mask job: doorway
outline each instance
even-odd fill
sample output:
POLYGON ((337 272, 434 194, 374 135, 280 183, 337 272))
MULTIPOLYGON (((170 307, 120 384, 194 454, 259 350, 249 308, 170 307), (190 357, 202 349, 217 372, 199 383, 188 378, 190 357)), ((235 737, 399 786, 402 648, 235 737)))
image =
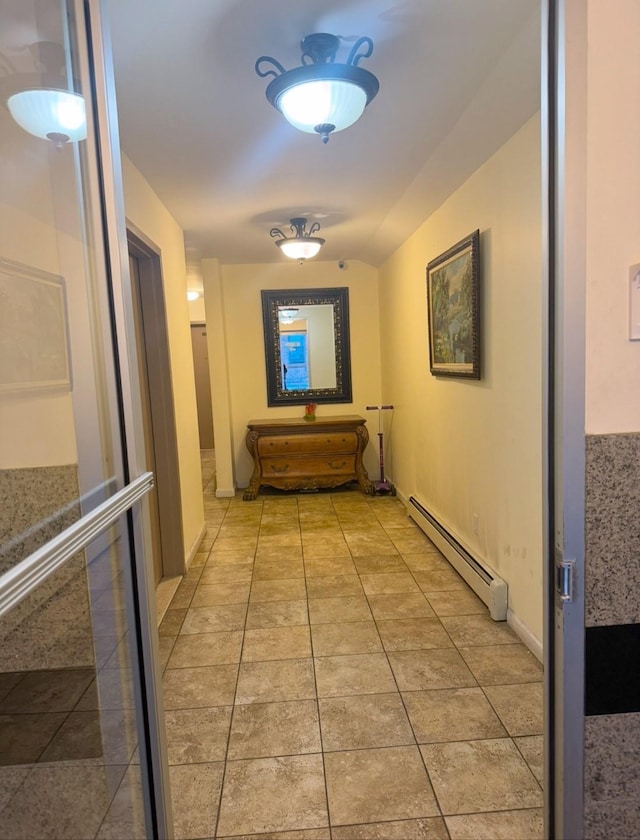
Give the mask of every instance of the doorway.
POLYGON ((147 468, 154 473, 155 483, 149 501, 152 537, 154 578, 156 586, 163 578, 177 576, 184 572, 183 530, 180 510, 179 479, 173 394, 169 376, 169 354, 165 305, 163 291, 160 257, 157 248, 130 229, 127 234, 141 405, 147 468))
POLYGON ((209 363, 207 343, 207 332, 205 323, 191 323, 191 336, 193 355, 200 446, 201 450, 214 450, 214 436, 209 363))

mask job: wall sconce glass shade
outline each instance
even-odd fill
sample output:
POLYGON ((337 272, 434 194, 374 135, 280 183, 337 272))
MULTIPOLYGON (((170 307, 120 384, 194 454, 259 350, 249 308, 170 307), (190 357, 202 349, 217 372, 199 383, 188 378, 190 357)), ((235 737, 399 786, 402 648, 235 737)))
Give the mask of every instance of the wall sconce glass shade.
POLYGON ((41 89, 30 89, 17 92, 7 98, 7 106, 14 120, 27 132, 37 137, 51 140, 60 148, 67 142, 75 142, 85 139, 87 135, 86 113, 84 98, 79 94, 66 90, 43 88, 41 89))
POLYGON ((256 73, 261 77, 274 76, 266 90, 266 96, 270 103, 282 113, 291 125, 304 132, 320 134, 324 143, 328 142, 330 134, 345 129, 357 121, 370 101, 374 98, 379 89, 379 82, 373 74, 358 66, 358 61, 373 54, 373 41, 367 37, 360 38, 352 48, 346 63, 336 63, 335 59, 341 40, 336 36, 325 33, 317 33, 307 36, 302 42, 302 66, 288 71, 276 60, 267 56, 260 57, 255 64, 256 73), (262 69, 262 63, 271 64, 274 69, 262 69))
POLYGON ((193 302, 199 298, 201 293, 196 290, 188 290, 187 293, 187 299, 189 302, 193 302))
POLYGON ((295 235, 287 238, 280 228, 272 228, 269 234, 273 237, 281 237, 275 243, 286 256, 292 259, 303 260, 310 259, 316 255, 326 240, 312 235, 320 229, 319 223, 314 222, 308 232, 305 229, 307 221, 303 218, 291 218, 291 230, 295 235))

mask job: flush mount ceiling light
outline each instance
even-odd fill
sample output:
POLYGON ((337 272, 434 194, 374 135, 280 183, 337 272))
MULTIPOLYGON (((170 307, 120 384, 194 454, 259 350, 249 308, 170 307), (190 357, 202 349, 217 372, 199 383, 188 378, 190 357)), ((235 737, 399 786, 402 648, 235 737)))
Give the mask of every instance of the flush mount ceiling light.
POLYGON ((282 230, 274 227, 270 232, 271 237, 281 237, 275 243, 286 256, 292 259, 303 260, 310 259, 316 255, 326 240, 312 235, 320 229, 319 223, 314 222, 307 233, 306 229, 306 218, 292 218, 290 222, 291 230, 295 235, 287 238, 282 230))
POLYGON ((358 66, 359 61, 370 56, 373 50, 373 41, 367 37, 361 37, 353 46, 345 63, 336 63, 335 59, 340 43, 340 37, 325 33, 317 33, 305 37, 301 43, 302 55, 302 66, 286 71, 278 61, 268 56, 261 56, 255 63, 256 73, 262 78, 272 75, 273 79, 267 86, 266 95, 270 103, 282 113, 291 125, 305 132, 319 134, 326 144, 331 133, 343 130, 357 121, 368 104, 378 92, 379 82, 372 73, 358 66), (263 63, 271 64, 275 69, 261 69, 263 63))
POLYGON ((32 44, 29 50, 40 72, 20 73, 14 72, 14 68, 5 63, 5 77, 2 81, 2 99, 16 123, 27 132, 39 138, 51 140, 57 148, 62 148, 67 142, 77 142, 86 138, 87 131, 85 101, 81 95, 69 89, 66 73, 64 48, 59 44, 44 41, 32 44))

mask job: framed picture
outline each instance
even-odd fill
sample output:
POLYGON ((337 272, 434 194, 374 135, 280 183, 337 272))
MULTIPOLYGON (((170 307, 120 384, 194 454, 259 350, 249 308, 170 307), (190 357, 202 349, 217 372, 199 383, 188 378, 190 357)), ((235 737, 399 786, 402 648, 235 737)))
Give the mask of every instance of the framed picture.
POLYGON ((70 390, 71 382, 65 286, 63 278, 16 262, 0 259, 0 395, 44 390, 70 390))
POLYGON ((479 230, 477 230, 427 264, 427 289, 430 361, 430 372, 436 376, 461 377, 480 380, 480 297, 479 230))

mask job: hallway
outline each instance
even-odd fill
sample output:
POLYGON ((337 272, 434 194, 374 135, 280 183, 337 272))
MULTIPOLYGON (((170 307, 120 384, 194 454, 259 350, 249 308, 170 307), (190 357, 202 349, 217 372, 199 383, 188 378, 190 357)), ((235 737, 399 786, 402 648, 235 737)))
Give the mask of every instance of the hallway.
POLYGON ((262 493, 255 502, 216 498, 212 453, 204 452, 203 464, 206 537, 159 625, 176 838, 260 837, 306 840, 473 838, 542 838, 542 668, 505 624, 492 622, 482 604, 405 513, 402 503, 393 497, 367 497, 356 491, 278 495, 262 493))

